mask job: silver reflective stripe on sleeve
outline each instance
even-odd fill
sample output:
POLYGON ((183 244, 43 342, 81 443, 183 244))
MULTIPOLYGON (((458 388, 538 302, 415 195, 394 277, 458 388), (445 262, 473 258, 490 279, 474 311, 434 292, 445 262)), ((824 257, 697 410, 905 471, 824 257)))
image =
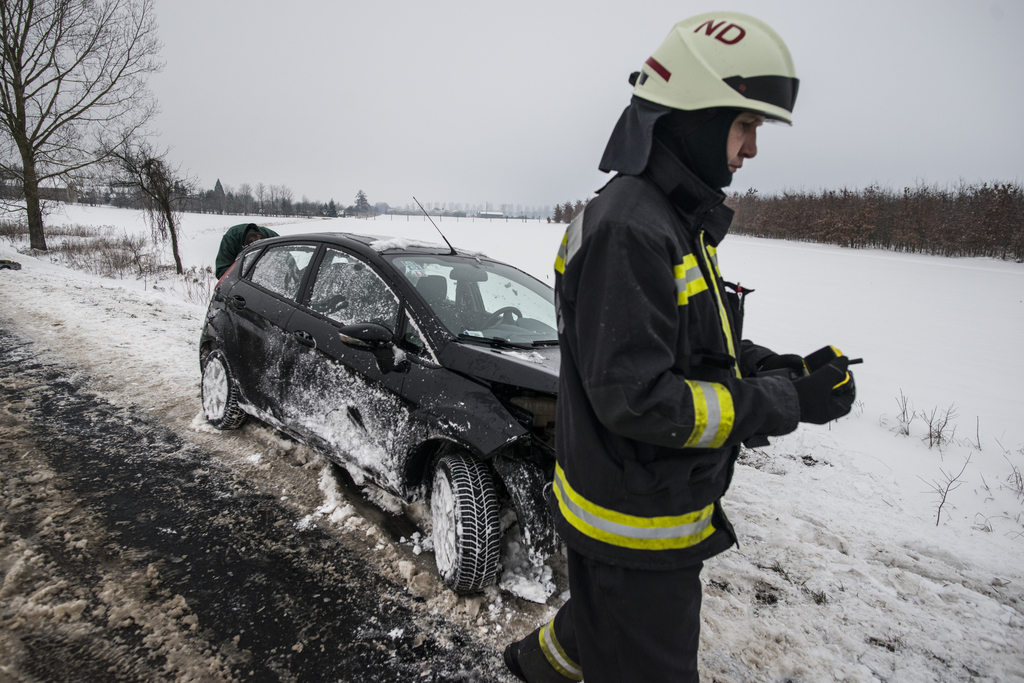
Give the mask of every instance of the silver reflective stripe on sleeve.
POLYGON ((585 208, 572 221, 568 227, 559 248, 554 266, 555 270, 559 273, 564 273, 565 268, 578 251, 581 245, 582 237, 582 227, 585 208))
POLYGON ((691 254, 686 254, 681 264, 674 266, 674 274, 677 291, 677 302, 680 306, 688 304, 690 298, 701 292, 706 291, 707 285, 699 267, 695 256, 691 254))
POLYGON ((565 260, 566 264, 570 262, 578 251, 581 245, 582 237, 582 227, 585 208, 572 220, 567 230, 567 245, 565 260))
POLYGON ((690 389, 694 411, 693 430, 684 447, 695 448, 718 448, 728 439, 735 420, 734 404, 728 388, 719 383, 702 381, 686 380, 686 384, 690 389))

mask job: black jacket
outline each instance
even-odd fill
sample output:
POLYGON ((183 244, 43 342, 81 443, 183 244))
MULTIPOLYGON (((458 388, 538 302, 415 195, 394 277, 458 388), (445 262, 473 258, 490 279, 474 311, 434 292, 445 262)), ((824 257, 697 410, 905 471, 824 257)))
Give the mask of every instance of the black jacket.
POLYGON ((797 428, 800 406, 790 381, 777 378, 744 378, 769 351, 738 339, 738 311, 725 290, 717 265, 716 248, 728 230, 733 212, 722 204, 723 196, 701 182, 656 140, 643 174, 616 176, 569 226, 556 263, 556 294, 562 362, 556 422, 557 463, 552 502, 558 531, 571 548, 587 556, 622 566, 652 569, 685 567, 721 552, 736 540, 719 502, 729 484, 740 443, 755 435, 782 435, 797 428))

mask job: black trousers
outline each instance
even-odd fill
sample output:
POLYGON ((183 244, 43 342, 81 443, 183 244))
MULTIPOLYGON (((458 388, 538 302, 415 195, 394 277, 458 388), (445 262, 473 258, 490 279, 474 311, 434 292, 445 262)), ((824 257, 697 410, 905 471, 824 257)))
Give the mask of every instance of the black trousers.
POLYGON ((541 646, 553 667, 568 680, 577 680, 581 670, 586 683, 698 683, 697 657, 699 642, 702 590, 699 576, 702 564, 675 570, 657 571, 629 569, 591 560, 569 549, 568 563, 571 598, 540 633, 541 646))

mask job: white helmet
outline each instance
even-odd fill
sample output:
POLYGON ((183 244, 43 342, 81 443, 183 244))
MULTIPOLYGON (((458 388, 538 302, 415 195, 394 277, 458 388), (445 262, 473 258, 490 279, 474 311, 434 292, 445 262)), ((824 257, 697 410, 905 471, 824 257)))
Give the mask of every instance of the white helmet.
POLYGON ((718 12, 699 15, 677 23, 663 43, 646 62, 635 83, 633 95, 674 109, 693 110, 717 107, 727 107, 755 111, 771 119, 792 123, 792 111, 799 85, 789 51, 780 36, 766 24, 751 16, 734 12, 718 12))

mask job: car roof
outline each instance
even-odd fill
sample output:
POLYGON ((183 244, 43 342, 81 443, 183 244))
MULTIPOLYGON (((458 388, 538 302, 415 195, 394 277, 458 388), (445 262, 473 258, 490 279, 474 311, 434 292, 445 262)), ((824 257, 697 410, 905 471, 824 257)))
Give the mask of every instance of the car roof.
POLYGON ((495 260, 483 254, 463 249, 455 249, 442 244, 389 236, 350 233, 346 232, 322 232, 291 235, 283 235, 275 239, 280 241, 307 240, 314 240, 381 254, 424 254, 451 255, 454 249, 455 255, 474 258, 481 258, 491 261, 495 260))

